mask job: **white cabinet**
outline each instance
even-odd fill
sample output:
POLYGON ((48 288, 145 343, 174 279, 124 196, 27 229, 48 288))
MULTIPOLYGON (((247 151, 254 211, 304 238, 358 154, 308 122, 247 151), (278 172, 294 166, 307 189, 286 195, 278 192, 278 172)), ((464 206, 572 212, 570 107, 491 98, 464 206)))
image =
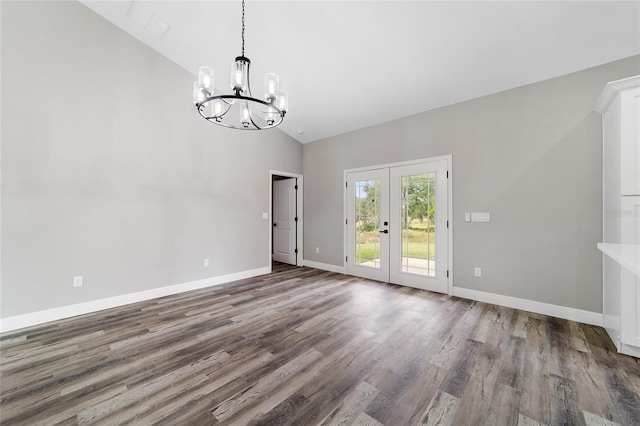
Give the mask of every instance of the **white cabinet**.
POLYGON ((602 114, 603 132, 603 242, 597 246, 606 254, 603 260, 603 325, 620 352, 640 358, 640 75, 607 84, 596 106, 596 111, 602 114))
POLYGON ((620 192, 622 196, 627 196, 640 195, 640 87, 620 91, 620 125, 621 129, 620 134, 620 173, 621 181, 620 192))
MULTIPOLYGON (((637 275, 632 269, 622 267, 621 272, 621 284, 620 288, 621 298, 621 344, 632 345, 640 348, 640 275, 637 275)), ((621 196, 621 243, 624 245, 635 245, 640 247, 640 196, 621 196)), ((636 254, 638 264, 640 264, 640 249, 636 254)))

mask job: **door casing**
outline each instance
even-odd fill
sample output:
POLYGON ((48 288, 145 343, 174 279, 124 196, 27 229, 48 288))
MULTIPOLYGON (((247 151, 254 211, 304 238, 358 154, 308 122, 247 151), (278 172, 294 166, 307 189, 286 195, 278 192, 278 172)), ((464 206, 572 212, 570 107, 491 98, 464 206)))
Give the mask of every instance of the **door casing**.
POLYGON ((272 228, 273 191, 273 176, 280 176, 297 178, 297 183, 298 187, 297 194, 296 213, 298 218, 297 227, 297 248, 296 265, 301 267, 303 264, 303 232, 304 228, 303 215, 303 198, 304 180, 302 174, 273 170, 269 170, 269 177, 268 185, 269 191, 269 207, 267 215, 268 217, 268 225, 269 229, 268 234, 269 235, 268 242, 267 255, 269 272, 272 272, 272 256, 273 232, 272 228))
POLYGON ((273 181, 273 203, 272 218, 273 260, 294 265, 297 264, 296 254, 297 246, 297 178, 281 178, 273 181))

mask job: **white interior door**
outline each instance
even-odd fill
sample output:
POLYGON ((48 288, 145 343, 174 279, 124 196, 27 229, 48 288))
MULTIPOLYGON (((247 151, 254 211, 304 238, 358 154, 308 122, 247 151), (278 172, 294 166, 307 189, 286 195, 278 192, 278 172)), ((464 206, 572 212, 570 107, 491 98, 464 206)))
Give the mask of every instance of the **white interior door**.
POLYGON ((448 224, 449 218, 448 204, 449 200, 447 176, 448 159, 414 164, 389 167, 347 173, 346 198, 346 223, 347 241, 346 268, 347 274, 444 293, 448 292, 449 238, 448 224))
POLYGON ((349 173, 347 177, 347 209, 348 215, 346 219, 348 252, 347 257, 347 274, 388 282, 389 274, 389 236, 388 232, 389 212, 389 193, 388 189, 389 181, 389 168, 359 172, 349 173))
POLYGON ((273 181, 273 259, 276 261, 296 265, 296 195, 296 179, 294 178, 273 181))

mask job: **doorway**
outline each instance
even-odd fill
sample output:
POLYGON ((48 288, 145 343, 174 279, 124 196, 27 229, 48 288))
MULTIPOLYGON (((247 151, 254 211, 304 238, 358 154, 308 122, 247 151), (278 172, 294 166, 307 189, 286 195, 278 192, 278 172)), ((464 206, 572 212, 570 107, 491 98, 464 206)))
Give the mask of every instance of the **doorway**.
POLYGON ((449 156, 406 163, 402 163, 364 169, 345 171, 345 207, 346 245, 345 268, 348 274, 381 281, 449 294, 450 246, 450 182, 448 178, 451 160, 449 156))
POLYGON ((269 243, 269 266, 273 266, 273 262, 277 262, 301 266, 303 257, 302 246, 303 237, 302 204, 303 176, 298 174, 271 170, 270 175, 270 195, 269 218, 270 222, 269 243))

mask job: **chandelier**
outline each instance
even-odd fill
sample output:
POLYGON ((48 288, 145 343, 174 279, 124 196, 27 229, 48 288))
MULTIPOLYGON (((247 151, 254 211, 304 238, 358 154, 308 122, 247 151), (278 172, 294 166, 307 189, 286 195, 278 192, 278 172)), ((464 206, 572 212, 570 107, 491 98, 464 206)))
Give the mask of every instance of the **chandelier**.
POLYGON ((214 81, 215 74, 212 68, 205 66, 199 67, 199 80, 194 82, 193 101, 200 115, 209 122, 230 128, 244 130, 262 130, 276 127, 282 122, 288 107, 288 95, 286 91, 279 89, 279 78, 277 74, 267 73, 264 80, 264 100, 254 97, 251 92, 249 70, 251 62, 245 55, 245 1, 242 0, 242 55, 237 57, 231 67, 230 84, 233 94, 215 94, 214 81))

